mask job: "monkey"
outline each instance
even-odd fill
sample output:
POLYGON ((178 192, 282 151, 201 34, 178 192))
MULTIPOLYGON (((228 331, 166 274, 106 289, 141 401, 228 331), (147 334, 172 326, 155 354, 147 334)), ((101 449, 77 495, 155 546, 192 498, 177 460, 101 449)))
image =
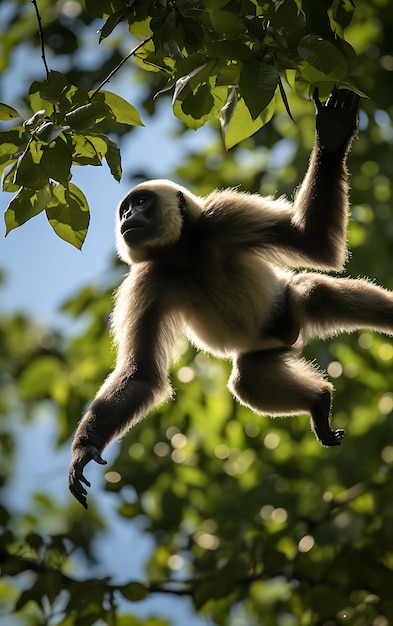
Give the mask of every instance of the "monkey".
POLYGON ((267 416, 309 414, 312 431, 324 447, 339 446, 345 431, 330 427, 333 386, 316 365, 302 358, 301 349, 312 337, 325 338, 364 327, 393 335, 393 293, 364 279, 352 279, 331 274, 343 271, 348 255, 346 238, 349 215, 347 157, 358 126, 359 95, 352 91, 335 87, 327 101, 322 104, 316 89, 313 97, 316 109, 316 135, 306 174, 293 199, 266 197, 233 189, 215 190, 205 197, 198 197, 184 187, 167 180, 153 180, 140 183, 127 194, 118 207, 116 233, 118 255, 131 269, 118 289, 111 324, 118 355, 115 368, 105 381, 79 424, 73 440, 69 482, 70 493, 86 508, 89 483, 82 472, 88 462, 107 463, 100 454, 110 441, 123 435, 153 408, 173 395, 168 373, 176 354, 177 337, 184 333, 196 347, 233 362, 228 387, 238 402, 255 413, 267 416))

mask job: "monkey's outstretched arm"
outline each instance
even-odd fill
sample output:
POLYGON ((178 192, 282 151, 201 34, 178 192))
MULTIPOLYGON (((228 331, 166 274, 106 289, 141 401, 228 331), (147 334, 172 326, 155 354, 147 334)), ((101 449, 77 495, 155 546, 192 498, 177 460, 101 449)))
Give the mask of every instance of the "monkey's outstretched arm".
POLYGON ((351 91, 334 89, 324 106, 319 102, 317 89, 314 94, 314 100, 316 107, 316 138, 305 177, 295 196, 291 215, 280 217, 268 233, 272 245, 282 246, 289 251, 298 252, 305 262, 306 266, 324 269, 341 270, 347 258, 346 236, 348 219, 348 193, 346 159, 352 140, 356 133, 359 96, 351 91))
POLYGON ((232 191, 213 194, 207 200, 207 214, 224 243, 263 250, 267 249, 281 262, 291 266, 303 266, 324 269, 341 269, 347 257, 346 236, 348 213, 348 195, 346 159, 351 142, 356 133, 359 98, 355 93, 342 89, 335 89, 326 103, 321 105, 316 91, 314 97, 317 112, 316 119, 316 139, 305 177, 295 195, 293 205, 286 201, 241 194, 232 191))
POLYGON ((86 496, 87 492, 83 485, 91 486, 83 474, 84 467, 92 460, 100 464, 106 464, 101 455, 102 451, 113 438, 120 436, 144 417, 147 412, 158 402, 163 400, 167 394, 167 382, 145 371, 129 373, 115 370, 109 377, 99 392, 81 421, 75 434, 72 449, 72 459, 69 474, 69 488, 74 497, 87 509, 86 496))
POLYGON ((83 485, 90 486, 83 473, 85 466, 92 460, 102 464, 106 463, 101 456, 102 451, 111 440, 122 435, 145 416, 152 407, 167 398, 172 392, 167 378, 168 362, 165 346, 160 338, 160 318, 158 310, 153 309, 139 312, 130 308, 128 312, 133 322, 131 327, 118 329, 117 333, 121 335, 123 343, 129 351, 128 358, 118 358, 118 365, 102 386, 80 423, 75 434, 72 447, 72 459, 69 472, 69 489, 76 499, 87 509, 86 496, 87 492, 83 485))

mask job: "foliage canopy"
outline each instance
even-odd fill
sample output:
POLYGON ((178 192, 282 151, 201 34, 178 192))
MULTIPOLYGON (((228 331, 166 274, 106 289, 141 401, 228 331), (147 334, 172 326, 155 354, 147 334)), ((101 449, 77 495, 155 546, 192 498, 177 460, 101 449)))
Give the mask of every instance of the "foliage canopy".
MULTIPOLYGON (((68 443, 76 421, 113 364, 106 322, 112 305, 110 289, 88 286, 63 307, 69 317, 86 321, 78 337, 64 337, 36 327, 26 316, 0 316, 0 431, 2 504, 0 508, 1 613, 4 624, 165 626, 160 600, 169 596, 176 608, 183 597, 189 598, 193 613, 221 626, 386 626, 393 621, 393 500, 392 341, 368 332, 310 346, 308 356, 315 356, 335 382, 334 426, 346 428, 347 436, 340 450, 321 450, 309 431, 306 418, 272 421, 256 417, 233 403, 225 388, 227 366, 187 348, 173 372, 177 400, 157 411, 122 441, 104 478, 106 495, 116 505, 116 519, 150 539, 150 552, 140 576, 130 574, 136 546, 122 545, 123 579, 102 575, 98 546, 117 542, 99 488, 87 515, 73 500, 51 493, 48 475, 26 501, 9 502, 21 438, 38 416, 49 412, 58 447, 68 443), (148 602, 157 597, 156 609, 148 602)), ((89 214, 81 194, 69 180, 71 163, 98 165, 105 161, 118 177, 119 155, 108 134, 120 138, 155 111, 154 95, 170 87, 174 107, 191 125, 205 117, 218 129, 220 113, 213 90, 224 87, 228 95, 236 93, 232 139, 246 128, 244 110, 252 130, 271 105, 275 110, 270 123, 228 151, 221 150, 221 140, 185 160, 176 173, 199 194, 240 182, 251 191, 291 193, 302 175, 313 136, 312 106, 301 98, 317 85, 326 96, 334 79, 343 85, 351 80, 370 98, 362 100, 361 129, 350 158, 352 215, 349 237, 353 254, 348 273, 371 276, 392 289, 391 260, 393 229, 391 178, 393 163, 392 47, 393 17, 389 0, 358 0, 355 12, 350 2, 193 3, 96 1, 70 18, 48 0, 39 3, 47 47, 63 71, 52 70, 48 80, 34 82, 21 103, 10 102, 15 109, 28 108, 27 121, 5 131, 4 178, 26 202, 9 207, 10 230, 44 209, 58 230, 81 245, 89 214), (93 91, 124 58, 122 20, 138 40, 152 39, 133 56, 137 69, 131 76, 145 81, 147 95, 138 110, 106 90, 93 91), (89 72, 79 57, 85 31, 97 28, 98 18, 104 41, 89 72), (276 84, 274 95, 262 113, 252 98, 252 71, 258 69, 266 87, 254 80, 259 99, 276 84), (308 57, 315 35, 324 52, 308 57), (295 124, 290 119, 280 91, 281 79, 295 124), (252 51, 267 45, 272 63, 252 51), (251 15, 246 37, 235 29, 251 15), (204 63, 187 66, 188 59, 202 54, 204 63), (269 24, 257 12, 263 7, 271 11, 269 24), (346 73, 332 78, 329 73, 341 70, 345 59, 346 73), (31 188, 46 177, 49 186, 31 188), (210 83, 210 72, 224 84, 210 83), (285 58, 297 64, 287 68, 285 58), (357 51, 356 63, 349 45, 357 51)), ((12 1, 13 12, 6 25, 0 62, 5 70, 15 48, 33 39, 39 57, 40 43, 31 3, 12 1)), ((122 269, 115 265, 113 282, 119 282, 122 269)), ((4 106, 3 116, 13 117, 13 111, 4 106)))
MULTIPOLYGON (((65 74, 47 68, 44 33, 54 14, 33 2, 37 15, 37 30, 40 34, 46 75, 45 82, 34 81, 26 94, 31 115, 21 123, 19 112, 8 104, 0 104, 0 120, 18 120, 17 125, 0 134, 0 170, 3 174, 2 190, 15 194, 5 213, 6 234, 44 210, 55 233, 78 248, 82 246, 89 225, 89 208, 85 196, 71 181, 73 165, 101 165, 105 160, 115 180, 119 180, 122 174, 119 148, 107 134, 117 124, 133 126, 142 124, 138 111, 119 96, 102 88, 127 59, 133 58, 141 74, 156 73, 158 79, 144 78, 159 87, 154 95, 171 92, 174 115, 186 126, 196 130, 207 122, 220 123, 227 150, 254 134, 272 118, 281 99, 291 116, 286 93, 288 89, 308 96, 317 86, 322 96, 327 96, 333 85, 348 85, 356 66, 356 55, 351 45, 343 39, 344 28, 350 23, 354 7, 351 0, 324 0, 317 9, 313 0, 268 0, 261 2, 250 0, 183 0, 179 2, 140 2, 125 0, 87 0, 85 16, 105 20, 100 30, 99 41, 115 36, 116 28, 123 22, 127 24, 130 38, 142 39, 100 83, 99 87, 93 90, 71 83, 65 74)), ((5 51, 10 46, 10 38, 5 37, 5 51)))

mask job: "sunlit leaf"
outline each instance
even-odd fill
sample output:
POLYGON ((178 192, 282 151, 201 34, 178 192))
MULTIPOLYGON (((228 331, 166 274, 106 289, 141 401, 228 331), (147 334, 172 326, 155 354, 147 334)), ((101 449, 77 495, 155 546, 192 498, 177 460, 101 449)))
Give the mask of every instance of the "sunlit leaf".
POLYGON ((36 359, 29 364, 24 370, 20 378, 20 387, 25 398, 38 398, 44 395, 48 395, 52 385, 56 382, 61 366, 61 362, 58 357, 51 355, 47 355, 36 359))
MULTIPOLYGON (((243 98, 236 98, 232 105, 234 108, 232 115, 227 118, 222 116, 222 129, 226 148, 229 149, 243 140, 251 136, 272 118, 275 108, 275 101, 273 98, 260 116, 254 120, 251 116, 250 112, 243 98)), ((228 108, 231 105, 227 103, 228 108)))
POLYGON ((107 150, 107 141, 98 135, 81 135, 73 132, 71 136, 71 141, 73 148, 72 156, 73 162, 83 165, 94 165, 96 166, 101 165, 103 158, 107 150))
POLYGON ((337 48, 331 43, 321 37, 314 35, 306 35, 301 41, 298 47, 298 51, 301 58, 308 62, 313 68, 326 75, 333 74, 338 77, 346 76, 347 64, 345 58, 337 48))
POLYGON ((19 158, 14 179, 15 184, 34 190, 42 188, 48 183, 48 177, 40 165, 33 160, 32 150, 26 150, 24 154, 19 158))
POLYGON ((52 198, 46 209, 47 218, 55 233, 61 238, 79 249, 81 249, 86 236, 90 218, 89 209, 86 198, 80 189, 71 182, 67 188, 60 184, 54 186, 52 198))
POLYGON ((66 122, 73 128, 78 131, 85 131, 96 128, 98 123, 105 121, 109 126, 113 124, 115 120, 109 107, 104 102, 97 100, 80 106, 66 114, 65 117, 66 122))
POLYGON ((121 157, 120 150, 114 142, 107 138, 107 144, 108 148, 105 157, 109 167, 112 175, 116 179, 114 180, 120 181, 122 176, 121 157))
POLYGON ((94 96, 93 103, 103 101, 110 109, 116 121, 116 122, 134 126, 134 125, 143 126, 143 124, 137 111, 134 106, 121 97, 111 92, 105 91, 100 91, 94 96))
POLYGON ((245 63, 240 73, 239 90, 250 112, 253 121, 262 113, 274 96, 279 80, 279 75, 277 69, 273 66, 257 62, 245 63))
POLYGON ((44 210, 49 203, 52 196, 51 187, 48 185, 38 190, 31 190, 22 188, 10 202, 6 210, 4 215, 6 227, 6 235, 12 230, 20 226, 30 219, 44 210))
POLYGON ((4 120, 6 121, 14 119, 21 117, 21 116, 17 110, 10 106, 6 104, 2 103, 0 103, 0 120, 4 120))
POLYGON ((22 127, 16 127, 8 131, 0 133, 0 172, 11 162, 21 156, 26 148, 28 137, 22 127))

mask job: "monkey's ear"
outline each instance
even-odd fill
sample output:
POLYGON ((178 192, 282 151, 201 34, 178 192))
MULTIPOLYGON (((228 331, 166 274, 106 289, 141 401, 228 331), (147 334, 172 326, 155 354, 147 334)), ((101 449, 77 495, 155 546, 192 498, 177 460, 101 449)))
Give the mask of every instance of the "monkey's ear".
POLYGON ((188 206, 183 194, 181 191, 178 191, 179 207, 180 213, 183 216, 185 216, 188 211, 188 206))

